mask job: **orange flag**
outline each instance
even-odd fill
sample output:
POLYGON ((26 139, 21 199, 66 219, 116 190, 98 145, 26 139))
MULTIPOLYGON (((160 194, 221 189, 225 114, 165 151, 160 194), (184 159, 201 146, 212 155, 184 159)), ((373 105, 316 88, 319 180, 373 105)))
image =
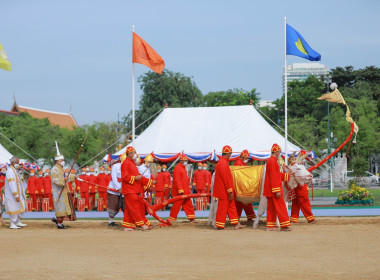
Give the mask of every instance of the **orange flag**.
POLYGON ((145 41, 139 36, 134 32, 133 33, 133 46, 132 61, 133 63, 137 63, 145 65, 151 69, 155 72, 159 74, 161 74, 165 66, 165 63, 161 56, 145 41))

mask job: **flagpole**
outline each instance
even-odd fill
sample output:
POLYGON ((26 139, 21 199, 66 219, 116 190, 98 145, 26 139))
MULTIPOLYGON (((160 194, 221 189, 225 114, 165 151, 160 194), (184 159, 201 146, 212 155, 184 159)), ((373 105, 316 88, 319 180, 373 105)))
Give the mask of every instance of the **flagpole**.
MULTIPOLYGON (((135 138, 135 66, 133 62, 132 63, 132 101, 132 147, 134 147, 135 143, 134 144, 135 138)), ((133 49, 133 35, 135 26, 133 24, 132 26, 132 51, 133 49)))
POLYGON ((288 148, 287 146, 288 142, 287 119, 287 49, 286 26, 286 17, 284 17, 284 34, 285 34, 284 51, 285 62, 284 69, 284 81, 285 101, 285 164, 287 164, 288 154, 288 148))

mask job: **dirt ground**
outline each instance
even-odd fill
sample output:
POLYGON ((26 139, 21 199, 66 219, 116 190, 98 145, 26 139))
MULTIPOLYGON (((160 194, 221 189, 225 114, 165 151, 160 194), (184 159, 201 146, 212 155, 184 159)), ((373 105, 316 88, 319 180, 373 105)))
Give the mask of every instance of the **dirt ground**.
POLYGON ((186 221, 180 221, 172 228, 155 228, 149 231, 123 232, 118 220, 118 227, 108 228, 106 220, 81 220, 73 222, 66 222, 71 228, 59 231, 52 222, 47 220, 24 220, 28 227, 18 230, 11 230, 7 227, 0 227, 0 279, 362 279, 380 279, 380 217, 356 217, 354 218, 319 218, 317 224, 309 225, 305 222, 292 226, 292 232, 265 232, 265 223, 261 223, 258 229, 247 228, 240 230, 231 230, 217 231, 207 226, 206 220, 200 220, 198 224, 190 224, 186 221))

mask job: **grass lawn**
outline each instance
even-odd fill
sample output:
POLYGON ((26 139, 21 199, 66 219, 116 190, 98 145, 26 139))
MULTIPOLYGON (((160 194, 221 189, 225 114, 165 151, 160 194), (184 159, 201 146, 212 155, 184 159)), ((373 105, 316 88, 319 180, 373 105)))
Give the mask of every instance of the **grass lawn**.
MULTIPOLYGON (((331 192, 330 190, 326 189, 314 189, 314 197, 338 197, 340 191, 344 191, 348 189, 336 189, 331 192)), ((376 189, 368 188, 369 192, 373 194, 374 198, 374 205, 376 206, 380 206, 380 189, 376 189)), ((309 192, 309 196, 311 196, 311 189, 309 192)))

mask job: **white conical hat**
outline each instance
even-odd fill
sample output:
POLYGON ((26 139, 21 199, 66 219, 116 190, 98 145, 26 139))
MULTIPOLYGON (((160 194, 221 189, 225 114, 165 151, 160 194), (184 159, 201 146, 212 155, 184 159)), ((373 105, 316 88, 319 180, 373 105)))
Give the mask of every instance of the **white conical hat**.
POLYGON ((64 159, 64 156, 60 154, 58 146, 57 141, 55 141, 56 146, 57 154, 55 158, 56 162, 58 160, 64 159))

